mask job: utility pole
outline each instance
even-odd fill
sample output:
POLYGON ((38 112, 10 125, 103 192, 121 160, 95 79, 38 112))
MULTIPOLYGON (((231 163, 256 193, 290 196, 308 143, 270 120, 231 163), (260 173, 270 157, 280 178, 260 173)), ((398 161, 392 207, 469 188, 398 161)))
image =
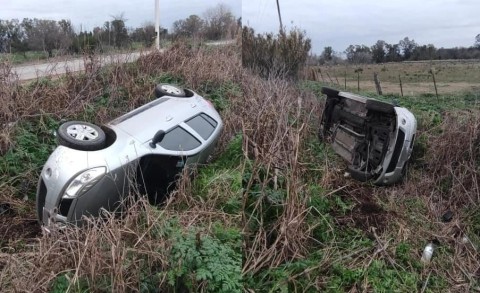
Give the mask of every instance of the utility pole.
POLYGON ((160 48, 160 21, 159 4, 159 0, 154 0, 155 2, 155 26, 156 38, 155 42, 156 48, 158 51, 160 48))
POLYGON ((279 4, 279 0, 276 0, 278 13, 280 25, 280 33, 284 32, 283 31, 283 26, 281 16, 280 8, 279 4))

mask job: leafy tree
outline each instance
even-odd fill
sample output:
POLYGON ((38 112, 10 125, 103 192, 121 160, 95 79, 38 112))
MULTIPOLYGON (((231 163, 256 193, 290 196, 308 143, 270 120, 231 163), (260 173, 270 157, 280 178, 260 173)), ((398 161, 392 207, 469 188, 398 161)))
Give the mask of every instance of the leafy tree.
POLYGON ((387 44, 386 42, 382 40, 378 40, 375 45, 374 45, 371 47, 372 57, 373 62, 378 63, 382 63, 386 61, 387 44))
POLYGON ((21 52, 25 53, 29 48, 25 42, 25 33, 22 27, 20 22, 16 19, 11 20, 0 20, 0 52, 7 52, 11 53, 16 52, 21 52))
POLYGON ((122 48, 128 43, 129 39, 128 33, 125 24, 126 19, 124 17, 122 13, 121 15, 112 17, 114 18, 110 23, 110 29, 112 33, 113 39, 113 43, 116 48, 122 48))
POLYGON ((8 45, 7 44, 9 40, 8 41, 7 32, 7 28, 5 22, 5 21, 0 19, 0 52, 7 52, 8 45))
POLYGON ((475 42, 474 46, 477 48, 480 48, 480 34, 478 34, 475 38, 475 42))
POLYGON ((146 23, 141 27, 137 28, 133 31, 131 35, 131 39, 136 42, 141 42, 147 47, 152 45, 155 39, 156 35, 155 28, 154 24, 150 23, 146 23))
POLYGON ((331 46, 326 46, 328 47, 324 47, 324 49, 322 53, 322 58, 326 61, 331 61, 333 57, 333 50, 331 46))
POLYGON ((203 29, 204 29, 205 21, 201 19, 198 15, 190 15, 187 19, 183 20, 178 20, 173 23, 173 34, 176 36, 180 36, 191 37, 195 39, 199 38, 200 35, 203 29))
POLYGON ((404 60, 409 60, 411 57, 413 53, 413 52, 417 46, 417 45, 413 39, 411 40, 407 37, 403 38, 405 39, 399 41, 399 45, 402 51, 404 60))
POLYGON ((347 56, 347 60, 351 63, 357 64, 362 63, 367 63, 371 62, 372 59, 372 55, 371 50, 368 46, 362 45, 350 45, 345 51, 345 52, 347 56))
POLYGON ((416 46, 412 53, 411 59, 414 60, 431 60, 436 59, 437 51, 437 50, 434 45, 430 44, 428 45, 416 46))
POLYGON ((402 57, 401 54, 400 48, 398 44, 386 44, 386 53, 385 58, 386 62, 396 62, 400 61, 402 57))
MULTIPOLYGON (((27 38, 28 45, 30 49, 35 50, 44 51, 48 53, 49 57, 53 57, 53 50, 58 49, 66 49, 70 44, 71 40, 68 35, 65 34, 61 26, 56 21, 52 20, 36 19, 25 19, 22 21, 22 25, 25 31, 27 38)), ((65 23, 69 23, 66 20, 65 23)))

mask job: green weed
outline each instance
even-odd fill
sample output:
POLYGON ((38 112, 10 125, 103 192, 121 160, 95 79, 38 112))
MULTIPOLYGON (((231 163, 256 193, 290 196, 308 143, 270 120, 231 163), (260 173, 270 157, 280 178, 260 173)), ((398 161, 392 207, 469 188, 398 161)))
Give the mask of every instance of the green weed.
POLYGON ((3 177, 2 181, 8 180, 13 185, 17 187, 19 193, 22 197, 26 195, 30 197, 34 196, 33 192, 36 185, 36 178, 38 178, 41 168, 55 146, 55 138, 53 134, 54 130, 58 127, 59 122, 48 116, 43 116, 37 120, 21 122, 15 127, 14 136, 14 146, 7 151, 0 163, 0 177, 3 177))
MULTIPOLYGON (((201 286, 208 292, 241 292, 242 288, 241 273, 241 254, 239 241, 234 241, 238 243, 235 247, 231 247, 231 241, 223 242, 217 238, 212 237, 208 235, 203 235, 201 231, 191 229, 186 233, 178 233, 173 236, 173 244, 169 261, 172 269, 167 272, 168 279, 168 283, 176 290, 183 287, 191 291, 201 286)), ((227 240, 240 238, 240 233, 229 230, 220 233, 217 225, 217 233, 223 236, 228 235, 227 240)))

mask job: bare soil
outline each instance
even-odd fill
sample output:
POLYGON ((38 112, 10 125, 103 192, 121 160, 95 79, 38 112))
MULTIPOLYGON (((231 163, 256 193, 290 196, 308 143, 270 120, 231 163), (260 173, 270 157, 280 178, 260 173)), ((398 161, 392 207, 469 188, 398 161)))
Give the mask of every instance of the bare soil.
POLYGON ((15 243, 19 241, 26 242, 30 242, 37 237, 41 236, 41 229, 38 223, 36 218, 32 217, 28 217, 20 216, 13 208, 9 210, 4 210, 4 212, 0 214, 0 234, 2 237, 0 240, 0 248, 9 247, 16 247, 15 243))
POLYGON ((349 227, 354 227, 363 231, 370 237, 372 234, 372 227, 379 233, 383 233, 388 227, 390 222, 395 219, 395 213, 386 210, 377 203, 370 189, 364 186, 357 186, 359 187, 349 190, 345 190, 345 193, 341 196, 347 201, 352 201, 356 202, 353 208, 344 216, 340 216, 336 218, 338 223, 349 227))

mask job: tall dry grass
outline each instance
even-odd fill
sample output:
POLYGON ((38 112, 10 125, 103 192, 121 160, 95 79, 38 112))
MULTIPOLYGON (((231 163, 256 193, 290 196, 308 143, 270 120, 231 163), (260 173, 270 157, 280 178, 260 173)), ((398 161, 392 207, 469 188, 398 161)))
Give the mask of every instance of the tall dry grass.
POLYGON ((299 91, 296 85, 282 79, 265 80, 245 73, 242 82, 242 87, 245 99, 239 111, 241 118, 244 142, 243 149, 250 163, 249 171, 251 175, 244 185, 243 223, 245 236, 243 274, 254 274, 265 268, 275 267, 285 262, 304 257, 308 254, 309 227, 305 220, 308 212, 307 203, 308 197, 304 190, 304 183, 302 179, 305 169, 301 164, 299 157, 306 139, 316 126, 312 121, 318 114, 318 103, 313 95, 299 91), (280 205, 281 213, 273 219, 266 218, 264 208, 270 205, 280 205), (286 197, 274 204, 268 192, 272 190, 286 190, 286 197))

